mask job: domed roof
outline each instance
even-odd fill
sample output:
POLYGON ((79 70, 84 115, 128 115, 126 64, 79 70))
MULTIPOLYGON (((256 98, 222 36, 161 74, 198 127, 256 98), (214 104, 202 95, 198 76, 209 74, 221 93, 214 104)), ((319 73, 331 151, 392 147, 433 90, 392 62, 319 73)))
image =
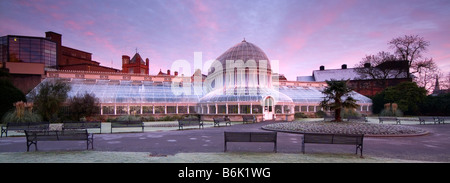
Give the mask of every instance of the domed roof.
MULTIPOLYGON (((243 41, 237 44, 230 48, 216 59, 218 61, 221 63, 224 69, 226 68, 226 62, 227 60, 231 60, 235 61, 237 60, 241 60, 245 63, 249 60, 254 60, 259 68, 260 64, 260 61, 264 60, 267 64, 267 70, 271 70, 270 62, 267 56, 262 49, 255 45, 249 42, 248 42, 244 39, 243 41)), ((211 69, 210 69, 208 74, 212 73, 211 72, 211 69)))

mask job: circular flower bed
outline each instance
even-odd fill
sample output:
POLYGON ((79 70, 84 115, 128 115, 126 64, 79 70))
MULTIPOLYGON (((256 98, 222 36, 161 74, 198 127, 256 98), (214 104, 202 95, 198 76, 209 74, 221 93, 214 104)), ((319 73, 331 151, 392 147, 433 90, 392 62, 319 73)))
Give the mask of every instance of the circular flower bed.
POLYGON ((427 131, 420 128, 415 127, 398 125, 380 124, 374 124, 358 122, 287 122, 283 123, 276 123, 263 126, 262 128, 266 130, 286 132, 297 133, 321 133, 344 134, 364 134, 368 136, 404 136, 419 135, 423 135, 428 133, 427 131))

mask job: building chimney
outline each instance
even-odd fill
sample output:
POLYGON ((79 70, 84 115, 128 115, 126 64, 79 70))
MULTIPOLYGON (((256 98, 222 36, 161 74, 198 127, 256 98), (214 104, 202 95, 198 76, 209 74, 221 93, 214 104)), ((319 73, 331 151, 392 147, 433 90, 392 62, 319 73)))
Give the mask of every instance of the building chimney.
POLYGON ((364 63, 364 68, 370 68, 371 66, 371 64, 369 63, 364 63))
POLYGON ((167 75, 170 75, 170 70, 167 70, 167 75))
POLYGON ((46 32, 45 31, 46 39, 48 39, 56 42, 56 55, 57 65, 63 65, 62 54, 62 36, 61 34, 50 31, 46 32))
POLYGON ((178 71, 174 71, 174 75, 177 76, 178 76, 178 71))
POLYGON ((325 68, 322 64, 322 66, 320 66, 320 70, 325 70, 325 68))
POLYGON ((146 73, 144 74, 149 74, 149 60, 150 59, 146 58, 146 72, 145 70, 146 73))
POLYGON ((341 67, 341 69, 347 69, 347 65, 345 64, 344 63, 341 67))
POLYGON ((128 55, 122 55, 122 64, 129 64, 130 58, 128 55))

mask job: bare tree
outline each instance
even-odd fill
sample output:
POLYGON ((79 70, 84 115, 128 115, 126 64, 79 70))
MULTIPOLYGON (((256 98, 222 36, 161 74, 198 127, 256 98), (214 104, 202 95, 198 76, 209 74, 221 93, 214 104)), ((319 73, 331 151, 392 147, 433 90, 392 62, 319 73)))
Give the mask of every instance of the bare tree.
POLYGON ((448 72, 443 81, 442 87, 446 89, 450 89, 450 72, 448 72))
MULTIPOLYGON (((405 36, 392 39, 388 44, 391 46, 389 47, 395 50, 395 54, 401 58, 403 60, 407 60, 410 67, 413 66, 413 63, 417 62, 423 57, 422 53, 426 51, 428 46, 430 45, 430 42, 425 40, 423 37, 419 37, 418 35, 405 35, 405 36)), ((409 71, 408 73, 408 79, 410 76, 409 71)))
POLYGON ((430 60, 425 60, 419 61, 414 63, 412 67, 416 69, 415 74, 414 80, 417 84, 419 87, 423 87, 430 93, 432 92, 435 86, 436 77, 441 78, 443 77, 443 75, 440 71, 433 59, 428 59, 430 60))
POLYGON ((360 79, 372 79, 378 82, 378 85, 385 86, 387 79, 390 79, 404 77, 408 71, 403 69, 399 68, 397 62, 399 61, 396 56, 388 52, 382 51, 375 55, 369 55, 362 59, 359 64, 355 65, 356 71, 360 75, 360 79))

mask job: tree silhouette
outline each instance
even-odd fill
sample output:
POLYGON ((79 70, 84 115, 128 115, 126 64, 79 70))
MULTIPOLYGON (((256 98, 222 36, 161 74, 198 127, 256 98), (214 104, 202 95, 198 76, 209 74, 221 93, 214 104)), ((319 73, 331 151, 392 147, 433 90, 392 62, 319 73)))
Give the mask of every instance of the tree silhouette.
POLYGON ((341 116, 341 112, 343 108, 355 108, 359 106, 360 105, 356 104, 356 99, 354 99, 351 95, 352 89, 350 89, 347 85, 348 80, 333 80, 333 79, 330 81, 326 81, 326 82, 328 86, 321 92, 325 95, 324 100, 320 102, 320 106, 326 110, 334 110, 335 115, 335 119, 334 121, 338 122, 342 122, 341 116))

